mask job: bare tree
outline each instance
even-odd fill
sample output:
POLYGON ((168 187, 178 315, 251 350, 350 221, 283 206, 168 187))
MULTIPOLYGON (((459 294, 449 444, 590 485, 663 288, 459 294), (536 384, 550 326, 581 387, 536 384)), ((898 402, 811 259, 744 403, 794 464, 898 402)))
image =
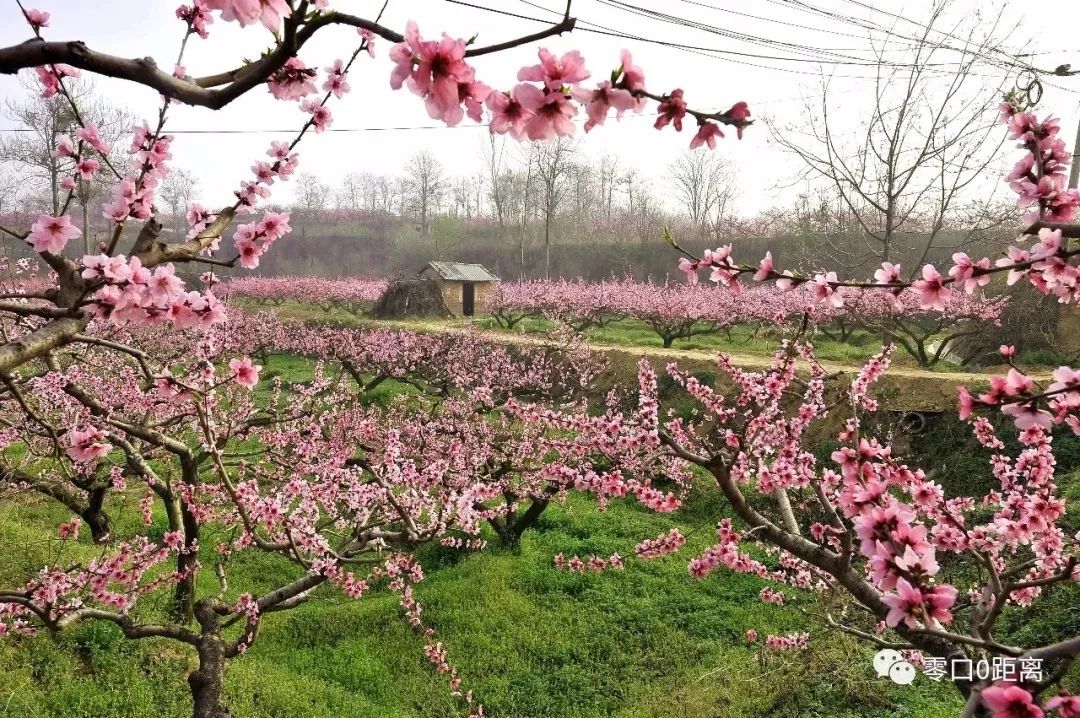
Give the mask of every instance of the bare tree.
POLYGON ((342 209, 356 210, 364 210, 370 205, 369 192, 371 185, 371 175, 367 173, 352 172, 346 175, 342 180, 335 198, 336 206, 342 209))
POLYGON ((471 177, 462 176, 454 179, 450 185, 450 193, 452 201, 451 208, 452 215, 460 217, 463 216, 468 219, 472 219, 474 206, 473 202, 474 192, 474 185, 478 179, 471 177))
POLYGON ((575 220, 581 223, 591 220, 596 217, 603 193, 598 191, 597 176, 597 170, 587 161, 575 163, 569 168, 570 204, 575 220))
POLYGON ((299 226, 301 239, 306 239, 308 226, 317 220, 319 216, 327 207, 330 195, 330 188, 312 173, 299 173, 295 179, 295 197, 292 206, 292 212, 300 222, 293 224, 299 226))
POLYGON ((14 213, 17 209, 21 193, 21 184, 17 175, 4 173, 0 175, 0 217, 9 214, 14 213))
POLYGON ((536 173, 539 184, 544 221, 545 279, 550 279, 550 243, 552 222, 567 195, 569 174, 572 164, 572 159, 576 146, 574 140, 560 136, 555 141, 533 145, 532 151, 535 155, 536 173))
POLYGON ((677 198, 693 224, 704 234, 713 234, 730 210, 731 201, 734 197, 734 183, 727 161, 716 154, 691 150, 684 153, 670 167, 669 173, 677 198))
POLYGON ((612 212, 615 188, 619 180, 619 163, 618 156, 605 154, 600 159, 598 166, 599 196, 604 217, 610 219, 612 212))
POLYGON ((527 235, 528 222, 530 215, 530 205, 529 201, 532 195, 537 176, 537 169, 532 152, 527 155, 527 163, 526 170, 523 180, 519 182, 520 188, 519 196, 521 197, 521 215, 519 248, 520 252, 520 259, 521 279, 525 279, 527 274, 526 265, 525 250, 527 235))
POLYGON ((489 141, 482 153, 485 166, 486 178, 489 189, 489 197, 500 231, 505 230, 506 219, 509 215, 508 208, 509 200, 507 195, 511 191, 506 162, 506 140, 504 135, 489 133, 489 141))
POLYGON ((642 180, 636 169, 631 168, 619 178, 618 183, 625 190, 627 201, 627 210, 629 214, 633 215, 635 208, 635 200, 641 188, 642 180))
POLYGON ((487 194, 486 186, 487 182, 483 172, 477 172, 472 179, 472 199, 475 203, 475 215, 478 217, 484 217, 484 198, 487 194))
POLYGON ((312 215, 326 208, 328 203, 329 187, 317 177, 309 173, 300 173, 295 180, 296 190, 294 204, 294 208, 301 213, 312 215))
POLYGON ((946 33, 941 31, 948 2, 936 1, 913 47, 905 38, 905 61, 902 65, 886 58, 896 40, 894 36, 873 47, 877 59, 875 99, 871 107, 852 108, 860 120, 854 133, 845 133, 839 128, 854 126, 853 118, 836 109, 827 78, 823 80, 819 108, 807 107, 809 129, 802 140, 794 129, 769 124, 774 140, 804 161, 804 177, 823 181, 859 226, 855 241, 825 243, 832 260, 855 266, 895 260, 907 249, 922 256, 911 268, 919 267, 933 249, 939 248, 942 232, 948 225, 966 223, 967 235, 954 248, 978 236, 1004 219, 990 188, 980 186, 981 202, 965 201, 965 190, 985 174, 1002 145, 1001 134, 993 128, 1002 85, 987 85, 975 67, 981 56, 994 50, 1000 17, 962 31, 950 24, 946 33), (954 39, 948 48, 938 42, 944 33, 954 39), (911 246, 911 235, 918 235, 917 245, 911 246))
POLYGON ((186 210, 191 203, 196 200, 199 194, 199 181, 191 172, 179 167, 173 167, 162 183, 158 193, 159 198, 171 217, 172 227, 176 241, 182 241, 186 233, 186 210))
MULTIPOLYGON (((58 158, 53 155, 59 136, 70 135, 77 127, 68 100, 60 95, 42 99, 35 85, 23 83, 32 99, 23 102, 9 97, 5 104, 4 114, 20 126, 20 131, 0 139, 0 162, 12 163, 19 172, 26 190, 40 192, 47 197, 46 202, 52 214, 59 214, 65 195, 60 186, 61 179, 74 173, 72 158, 58 158)), ((95 94, 95 86, 88 80, 74 80, 67 84, 68 91, 78 104, 83 121, 97 125, 102 139, 114 149, 109 158, 113 167, 122 167, 121 152, 117 146, 125 137, 134 122, 130 113, 112 105, 95 94)), ((81 208, 84 251, 89 253, 91 240, 89 216, 89 206, 102 196, 107 178, 101 174, 108 171, 104 166, 95 179, 80 181, 74 199, 81 208)))
POLYGON ((420 222, 421 236, 426 236, 430 234, 429 218, 439 204, 444 188, 443 168, 436 158, 429 152, 423 151, 412 156, 406 167, 406 178, 410 204, 414 212, 419 216, 420 222))
POLYGON ((388 215, 393 214, 397 201, 397 181, 392 177, 385 175, 375 175, 365 173, 363 176, 367 210, 373 214, 379 214, 388 215))

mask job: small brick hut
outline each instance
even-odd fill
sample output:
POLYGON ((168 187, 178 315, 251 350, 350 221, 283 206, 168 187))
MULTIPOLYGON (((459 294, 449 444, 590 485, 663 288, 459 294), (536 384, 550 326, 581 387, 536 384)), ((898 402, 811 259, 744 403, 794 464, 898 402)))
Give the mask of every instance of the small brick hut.
POLYGON ((431 261, 417 275, 435 282, 448 309, 457 316, 473 316, 499 278, 480 264, 473 264, 438 261, 431 261))

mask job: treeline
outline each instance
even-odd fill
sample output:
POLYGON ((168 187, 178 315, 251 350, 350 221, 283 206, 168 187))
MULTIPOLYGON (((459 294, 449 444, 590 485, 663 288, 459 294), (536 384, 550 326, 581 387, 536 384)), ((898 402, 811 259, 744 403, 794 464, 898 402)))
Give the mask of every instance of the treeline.
MULTIPOLYGON (((575 224, 569 216, 560 225, 560 237, 547 248, 534 236, 541 228, 529 226, 523 264, 519 239, 509 230, 487 220, 436 217, 426 238, 408 217, 368 218, 333 211, 320 218, 293 219, 293 232, 280 240, 260 264, 257 273, 271 276, 303 274, 322 276, 398 276, 417 272, 429 261, 436 259, 484 264, 503 279, 544 278, 548 255, 551 278, 580 278, 596 281, 618 275, 657 281, 679 278, 676 253, 663 239, 663 229, 668 226, 686 249, 696 254, 720 244, 733 243, 738 260, 754 263, 770 250, 778 266, 814 270, 827 265, 820 235, 796 226, 784 227, 775 222, 764 235, 756 236, 737 226, 705 238, 683 223, 657 223, 650 232, 636 237, 575 224)), ((955 230, 941 233, 923 261, 942 261, 970 243, 966 232, 955 230)), ((916 266, 926 248, 926 234, 911 234, 902 245, 894 247, 890 258, 908 269, 916 266)), ((993 254, 1009 241, 1009 232, 1001 231, 979 239, 980 253, 993 254)), ((832 244, 859 249, 863 239, 856 233, 832 235, 832 244)), ((877 263, 871 258, 851 265, 851 269, 867 275, 877 263)))
MULTIPOLYGON (((332 185, 307 172, 291 178, 292 203, 268 207, 291 212, 292 229, 262 261, 256 273, 269 276, 392 276, 413 274, 433 259, 481 263, 505 279, 581 278, 594 281, 618 275, 660 281, 677 277, 675 252, 662 240, 666 228, 692 253, 731 242, 740 261, 754 262, 770 250, 778 266, 811 271, 842 266, 848 276, 867 276, 884 260, 901 263, 907 271, 928 261, 942 261, 960 249, 975 255, 993 254, 1014 238, 1015 207, 985 205, 907 211, 902 225, 883 217, 872 207, 842 201, 826 192, 781 195, 774 207, 753 217, 738 217, 733 210, 739 182, 722 157, 714 153, 687 153, 649 177, 620 165, 617 157, 585 158, 571 142, 532 146, 523 156, 508 156, 509 150, 493 144, 484 158, 483 170, 470 176, 450 176, 431 154, 417 153, 398 174, 353 173, 332 185)), ((187 233, 186 209, 197 197, 197 182, 178 167, 161 191, 158 204, 164 239, 174 241, 187 233)), ((3 202, 4 222, 23 227, 49 207, 48 197, 29 192, 18 202, 3 202)), ((112 231, 101 215, 100 200, 89 200, 86 229, 91 247, 112 231)), ((230 257, 231 232, 223 238, 221 256, 230 257)), ((8 256, 25 256, 24 247, 16 247, 8 256)), ((122 247, 134 240, 125 236, 122 247)))

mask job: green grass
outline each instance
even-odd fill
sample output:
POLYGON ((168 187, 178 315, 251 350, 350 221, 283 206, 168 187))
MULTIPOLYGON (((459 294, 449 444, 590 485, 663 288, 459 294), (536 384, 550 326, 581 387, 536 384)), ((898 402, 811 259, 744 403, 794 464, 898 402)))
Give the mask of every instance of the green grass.
MULTIPOLYGON (((631 554, 635 542, 669 528, 666 518, 619 503, 600 513, 586 500, 572 498, 567 504, 550 509, 517 549, 492 548, 466 555, 436 546, 422 553, 427 576, 416 588, 426 619, 448 647, 465 683, 495 716, 562 718, 573 716, 951 716, 960 704, 948 689, 926 681, 901 689, 874 677, 867 648, 822 632, 805 654, 772 656, 763 664, 744 642, 746 628, 778 633, 811 627, 802 613, 761 603, 756 597, 763 584, 755 577, 720 572, 702 582, 688 577, 685 562, 690 553, 649 562, 630 559, 626 571, 582 575, 557 572, 552 565, 553 554, 631 554)), ((238 718, 457 716, 444 679, 433 673, 422 655, 423 640, 402 619, 396 596, 377 590, 357 602, 325 589, 314 602, 284 614, 267 616, 260 638, 248 654, 231 662, 227 675, 228 704, 238 718)), ((59 635, 0 641, 0 716, 170 718, 189 714, 184 678, 193 661, 186 648, 165 641, 127 641, 111 625, 89 624, 59 635)), ((0 516, 4 578, 16 571, 11 559, 29 546, 43 546, 60 513, 45 503, 3 507, 0 516)), ((272 557, 254 553, 230 564, 230 594, 273 586, 295 574, 295 569, 272 557)), ((686 532, 703 527, 696 512, 685 512, 675 518, 686 532)), ((698 530, 691 538, 692 550, 705 546, 709 530, 698 530)), ((119 524, 137 521, 137 508, 120 511, 119 524)), ((204 569, 200 582, 205 591, 213 590, 213 572, 204 569)), ((92 555, 94 549, 82 538, 72 554, 92 555)), ((162 611, 164 596, 149 599, 150 613, 162 611)), ((808 608, 813 599, 801 596, 797 601, 808 608)), ((214 561, 206 545, 206 566, 214 561)))
MULTIPOLYGON (((869 647, 823 628, 816 620, 817 597, 785 589, 789 604, 782 609, 757 600, 762 580, 721 570, 701 582, 688 576, 685 561, 707 545, 724 503, 717 494, 699 487, 687 507, 668 517, 647 512, 632 502, 615 502, 603 513, 581 496, 551 507, 517 547, 464 553, 434 545, 420 552, 427 577, 415 588, 427 622, 447 646, 464 682, 493 716, 552 718, 615 716, 623 718, 757 717, 934 718, 958 715, 962 704, 952 687, 919 678, 914 686, 899 687, 873 674, 869 647), (674 524, 691 538, 678 555, 651 562, 628 558, 626 570, 579 575, 555 571, 553 555, 632 555, 634 543, 667 531, 674 524), (807 652, 761 656, 744 642, 748 627, 764 634, 811 630, 815 636, 807 652)), ((226 678, 227 703, 237 718, 433 718, 461 714, 442 676, 435 674, 423 656, 424 641, 403 620, 396 596, 378 588, 356 602, 329 588, 320 588, 312 602, 289 612, 266 616, 257 642, 246 655, 230 662, 226 678)), ((0 639, 0 718, 178 718, 191 714, 185 678, 195 663, 189 648, 162 640, 128 641, 110 624, 88 624, 59 635, 0 639)), ((69 515, 45 499, 21 495, 18 501, 0 500, 0 585, 7 587, 53 558, 55 526, 69 515)), ((1057 638, 1080 596, 1080 586, 1069 586, 1028 611, 1004 615, 1000 639, 1035 643, 1057 638)), ((273 588, 296 578, 298 569, 278 556, 248 551, 229 560, 229 598, 273 588)), ((141 531, 137 488, 111 498, 108 508, 118 537, 141 531)), ((278 376, 286 383, 311 381, 312 364, 294 356, 273 356, 265 362, 264 377, 278 376)), ((201 595, 216 594, 214 532, 207 529, 202 538, 201 595)), ((1057 445, 1062 475, 1080 465, 1080 442, 1063 436, 1057 445)), ((970 449, 958 436, 946 441, 936 426, 934 449, 919 459, 940 458, 970 449)), ((85 534, 64 547, 64 561, 91 558, 99 553, 85 534)), ((140 603, 140 617, 164 617, 170 598, 164 590, 140 603)), ((1080 498, 1080 481, 1071 473, 1060 482, 1070 503, 1080 498)), ((404 388, 388 381, 373 392, 377 401, 388 401, 404 388)), ((166 529, 159 512, 148 532, 155 537, 166 529)), ((1067 620, 1064 630, 1080 630, 1067 620)))

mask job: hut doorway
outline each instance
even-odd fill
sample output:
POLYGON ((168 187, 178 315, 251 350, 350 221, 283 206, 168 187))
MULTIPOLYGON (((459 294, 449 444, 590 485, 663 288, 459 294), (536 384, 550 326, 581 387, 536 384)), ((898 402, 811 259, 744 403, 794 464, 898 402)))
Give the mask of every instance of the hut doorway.
POLYGON ((475 292, 475 285, 471 282, 464 282, 462 286, 462 312, 464 316, 474 316, 475 292))

